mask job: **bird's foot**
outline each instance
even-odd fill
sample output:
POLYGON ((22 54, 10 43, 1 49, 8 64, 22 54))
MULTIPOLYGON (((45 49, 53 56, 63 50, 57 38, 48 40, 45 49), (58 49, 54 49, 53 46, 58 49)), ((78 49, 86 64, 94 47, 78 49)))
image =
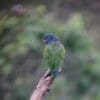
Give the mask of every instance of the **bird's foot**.
POLYGON ((61 68, 60 66, 58 72, 59 70, 59 74, 60 73, 62 69, 61 68))
POLYGON ((52 70, 48 69, 44 76, 46 78, 50 76, 51 76, 51 71, 52 70))

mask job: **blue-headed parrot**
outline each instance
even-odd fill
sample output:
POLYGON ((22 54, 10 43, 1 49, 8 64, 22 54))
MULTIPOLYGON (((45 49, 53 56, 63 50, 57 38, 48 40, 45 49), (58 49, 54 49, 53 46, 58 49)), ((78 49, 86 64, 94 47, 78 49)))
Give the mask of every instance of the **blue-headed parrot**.
POLYGON ((52 34, 46 34, 43 38, 44 41, 46 45, 45 44, 44 51, 44 60, 47 64, 50 70, 51 76, 52 74, 55 78, 57 76, 59 72, 59 68, 60 68, 63 62, 65 55, 65 49, 63 45, 61 43, 56 35, 52 34))

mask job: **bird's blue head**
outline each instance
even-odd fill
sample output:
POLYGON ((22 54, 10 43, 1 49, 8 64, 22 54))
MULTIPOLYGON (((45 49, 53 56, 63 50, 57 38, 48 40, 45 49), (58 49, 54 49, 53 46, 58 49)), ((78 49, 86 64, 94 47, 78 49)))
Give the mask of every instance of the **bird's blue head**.
POLYGON ((59 40, 57 36, 53 34, 46 34, 43 38, 44 42, 47 44, 54 42, 59 41, 59 40))

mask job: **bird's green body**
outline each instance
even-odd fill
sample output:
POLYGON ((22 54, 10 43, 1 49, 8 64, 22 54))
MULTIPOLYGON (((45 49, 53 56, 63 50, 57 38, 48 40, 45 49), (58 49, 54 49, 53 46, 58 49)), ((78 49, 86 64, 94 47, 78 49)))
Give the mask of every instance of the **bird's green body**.
POLYGON ((44 49, 44 58, 46 62, 47 63, 49 68, 50 68, 51 72, 52 73, 58 70, 59 68, 59 66, 60 68, 62 64, 65 56, 65 50, 62 44, 58 41, 54 42, 53 42, 49 44, 46 44, 45 48, 44 49))

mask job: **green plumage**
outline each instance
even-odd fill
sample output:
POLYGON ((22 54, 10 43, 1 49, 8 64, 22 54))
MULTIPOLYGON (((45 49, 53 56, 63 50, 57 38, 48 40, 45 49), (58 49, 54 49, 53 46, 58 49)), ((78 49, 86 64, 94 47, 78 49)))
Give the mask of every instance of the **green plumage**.
POLYGON ((65 56, 65 50, 63 46, 60 42, 56 41, 57 42, 53 42, 49 44, 46 44, 45 48, 44 49, 44 58, 46 62, 47 63, 49 68, 50 68, 51 72, 53 72, 57 70, 58 70, 59 66, 60 68, 62 64, 65 56))

